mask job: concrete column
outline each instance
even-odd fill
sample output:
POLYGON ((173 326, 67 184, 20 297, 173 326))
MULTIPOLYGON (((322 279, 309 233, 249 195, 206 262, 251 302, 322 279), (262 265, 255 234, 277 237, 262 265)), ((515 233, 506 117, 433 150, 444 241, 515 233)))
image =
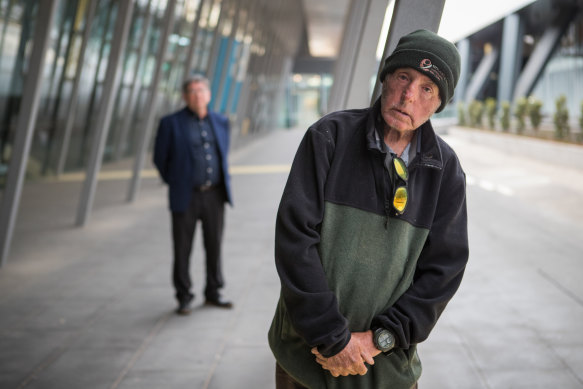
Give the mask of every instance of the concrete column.
POLYGON ((349 28, 343 36, 348 38, 346 34, 354 35, 354 37, 346 40, 347 46, 343 45, 338 63, 347 62, 347 68, 343 69, 345 78, 334 77, 334 85, 338 82, 342 83, 338 89, 339 93, 333 92, 335 106, 330 108, 334 110, 352 108, 362 108, 369 105, 371 90, 371 81, 375 75, 377 66, 376 51, 379 37, 389 0, 370 0, 364 1, 358 0, 351 3, 349 28))
POLYGON ((497 99, 499 102, 512 101, 514 88, 520 70, 523 48, 523 24, 518 14, 511 14, 504 19, 502 41, 500 63, 500 69, 498 79, 498 92, 497 99))
POLYGON ((454 97, 454 101, 456 104, 461 101, 464 101, 464 96, 466 95, 466 91, 469 80, 469 76, 471 69, 471 49, 470 40, 468 38, 461 40, 458 44, 458 51, 460 52, 461 62, 460 76, 455 92, 454 97))
POLYGON ((395 4, 392 18, 388 33, 382 58, 377 74, 376 82, 371 101, 371 106, 380 95, 381 87, 378 77, 381 73, 384 61, 392 52, 396 46, 400 37, 419 29, 425 29, 436 32, 438 31, 445 1, 446 0, 434 0, 430 1, 424 0, 395 0, 395 4))
POLYGON ((36 25, 33 40, 33 45, 23 89, 22 101, 18 119, 12 153, 7 176, 5 189, 2 198, 0 208, 0 267, 6 263, 9 253, 23 186, 29 154, 38 112, 42 77, 42 72, 56 9, 56 0, 46 0, 38 3, 36 25))
POLYGON ((356 64, 357 58, 354 54, 358 49, 361 42, 361 37, 363 26, 366 22, 367 11, 370 5, 370 0, 352 0, 349 5, 348 16, 345 22, 342 42, 338 57, 335 63, 333 77, 333 84, 331 88, 330 98, 327 111, 332 112, 346 108, 347 98, 349 92, 349 88, 356 64))

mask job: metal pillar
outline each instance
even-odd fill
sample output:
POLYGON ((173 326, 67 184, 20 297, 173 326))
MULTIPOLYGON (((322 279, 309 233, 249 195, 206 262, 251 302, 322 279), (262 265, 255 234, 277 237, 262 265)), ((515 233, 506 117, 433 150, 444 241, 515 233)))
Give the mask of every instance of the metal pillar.
POLYGON ((127 199, 131 202, 135 200, 139 188, 141 173, 147 153, 148 146, 157 111, 158 86, 162 75, 162 68, 164 64, 168 45, 168 38, 173 28, 175 19, 174 12, 176 0, 168 0, 166 11, 164 18, 164 27, 160 39, 160 44, 157 55, 158 61, 153 79, 151 84, 149 97, 145 109, 147 116, 139 140, 134 161, 133 172, 127 199))
POLYGON ((0 266, 5 264, 8 257, 19 206, 29 153, 38 111, 43 67, 49 42, 50 33, 54 19, 56 7, 56 0, 45 0, 38 4, 36 27, 34 34, 33 45, 24 86, 21 106, 11 159, 7 175, 6 185, 2 199, 0 210, 0 266))
POLYGON ((192 74, 194 63, 194 54, 198 37, 201 16, 203 5, 207 0, 200 0, 197 10, 196 15, 193 26, 193 30, 190 38, 190 42, 185 63, 184 71, 182 79, 183 82, 187 80, 192 74))
POLYGON ((228 18, 228 14, 229 8, 232 4, 232 0, 216 0, 215 4, 220 2, 220 11, 218 20, 213 32, 212 33, 212 43, 210 53, 205 71, 206 76, 211 84, 211 91, 212 89, 217 63, 221 42, 222 35, 222 31, 226 18, 228 18))
POLYGON ((523 50, 523 24, 519 14, 511 14, 504 19, 500 64, 500 70, 498 80, 498 92, 497 99, 499 102, 512 101, 513 91, 518 75, 520 68, 523 50))
MULTIPOLYGON (((7 149, 11 133, 10 128, 13 117, 18 110, 22 101, 22 93, 24 82, 23 68, 25 70, 26 48, 28 43, 34 30, 33 23, 33 12, 36 6, 33 2, 25 2, 23 11, 19 18, 22 25, 15 61, 11 71, 10 84, 8 91, 7 101, 4 113, 0 123, 0 162, 8 162, 7 149)), ((6 24, 9 24, 7 20, 6 24)))
POLYGON ((370 88, 372 76, 374 77, 377 65, 376 55, 377 43, 389 0, 353 0, 350 5, 349 18, 345 32, 339 58, 336 62, 339 74, 334 74, 329 110, 334 111, 349 108, 360 108, 365 107, 369 104, 371 92, 370 88))
POLYGON ((250 42, 246 42, 246 36, 252 33, 253 25, 252 16, 255 12, 256 6, 258 2, 257 0, 252 0, 249 5, 246 18, 245 25, 242 29, 242 36, 238 48, 239 54, 236 62, 233 67, 233 79, 234 87, 229 89, 229 95, 227 101, 227 108, 226 112, 229 117, 234 113, 235 121, 237 121, 236 109, 233 106, 236 96, 247 75, 247 69, 250 53, 250 42))
POLYGON ((492 48, 491 51, 483 56, 481 61, 472 78, 466 92, 465 98, 465 102, 469 103, 473 100, 477 100, 479 96, 484 89, 491 73, 495 66, 498 60, 499 52, 497 48, 492 48))
POLYGON ((82 41, 77 62, 75 75, 72 88, 71 97, 68 105, 66 117, 66 122, 59 154, 56 174, 60 175, 63 173, 69 148, 71 135, 75 117, 76 109, 78 101, 78 93, 82 72, 81 71, 85 53, 90 36, 91 28, 96 11, 97 3, 96 1, 90 1, 88 5, 83 34, 82 41))
POLYGON ((375 85, 371 101, 371 106, 380 95, 381 89, 381 85, 379 78, 381 72, 384 64, 384 60, 390 55, 396 46, 400 37, 419 29, 426 29, 437 33, 443 11, 445 0, 434 0, 430 1, 424 0, 395 0, 395 4, 392 18, 388 33, 382 58, 378 71, 375 85))
POLYGON ((231 68, 231 63, 235 54, 233 50, 239 23, 241 8, 241 4, 238 2, 232 5, 234 8, 233 19, 227 45, 225 59, 224 63, 216 65, 218 73, 218 87, 216 92, 213 97, 213 110, 219 112, 221 105, 225 91, 226 83, 228 76, 229 69, 231 68))
POLYGON ((208 55, 205 56, 204 51, 206 51, 206 44, 207 40, 212 39, 212 33, 209 28, 213 5, 215 0, 209 0, 205 1, 201 8, 201 19, 203 20, 198 22, 202 24, 202 28, 198 30, 198 35, 200 35, 200 51, 201 55, 198 56, 192 66, 193 69, 198 72, 202 72, 205 65, 203 62, 204 59, 208 65, 208 55))
POLYGON ((152 11, 151 0, 149 0, 146 6, 144 18, 138 46, 136 62, 134 67, 132 85, 127 105, 128 108, 123 116, 121 128, 119 132, 119 136, 115 145, 114 156, 114 160, 120 160, 126 150, 124 146, 127 144, 127 138, 130 131, 130 126, 135 118, 135 111, 138 100, 139 91, 142 86, 140 79, 142 75, 142 70, 144 66, 147 47, 146 40, 149 34, 152 17, 152 11))
POLYGON ((112 40, 110 54, 107 66, 104 85, 98 114, 93 129, 94 136, 90 153, 87 173, 82 190, 77 214, 76 225, 81 226, 85 225, 89 217, 93 204, 97 182, 97 176, 101 167, 105 145, 111 122, 111 119, 121 73, 119 70, 128 36, 128 35, 134 3, 133 1, 120 1, 118 9, 113 36, 116 38, 112 40))
MULTIPOLYGON (((55 52, 59 53, 63 36, 67 33, 68 37, 64 53, 65 63, 59 66, 59 60, 55 58, 53 66, 49 88, 49 96, 53 96, 51 104, 46 104, 45 108, 48 116, 50 110, 51 123, 48 130, 47 143, 45 149, 44 161, 42 165, 42 174, 46 175, 50 169, 54 146, 57 142, 56 138, 60 127, 59 113, 64 103, 63 91, 67 82, 72 80, 67 78, 67 70, 70 64, 73 60, 71 53, 74 49, 75 37, 78 33, 77 18, 85 13, 85 7, 82 2, 76 0, 76 4, 72 4, 63 15, 62 27, 59 32, 59 46, 55 52), (58 77, 58 84, 55 95, 52 94, 53 86, 58 77), (68 31, 64 28, 69 24, 68 31)), ((89 4, 88 9, 93 5, 89 4)), ((60 55, 56 54, 58 59, 60 55)))
POLYGON ((235 125, 236 131, 232 137, 231 144, 235 144, 241 136, 247 135, 250 125, 249 113, 251 105, 252 96, 257 88, 255 79, 257 73, 255 67, 255 58, 256 54, 251 51, 251 43, 257 41, 257 37, 258 31, 255 27, 260 17, 260 11, 261 7, 257 6, 251 16, 252 20, 249 25, 252 42, 245 42, 244 50, 243 69, 239 69, 238 77, 243 76, 240 80, 239 98, 237 102, 235 117, 235 125), (240 98, 242 96, 245 98, 240 98))

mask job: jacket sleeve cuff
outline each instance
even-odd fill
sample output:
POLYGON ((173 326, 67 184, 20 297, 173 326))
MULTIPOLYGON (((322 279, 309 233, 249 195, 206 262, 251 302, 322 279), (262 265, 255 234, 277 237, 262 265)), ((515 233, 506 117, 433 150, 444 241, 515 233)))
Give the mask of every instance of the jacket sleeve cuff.
POLYGON ((327 358, 331 357, 339 353, 344 349, 351 339, 351 335, 350 331, 346 331, 346 335, 341 339, 337 342, 333 344, 328 346, 322 345, 318 346, 318 352, 323 356, 327 358))

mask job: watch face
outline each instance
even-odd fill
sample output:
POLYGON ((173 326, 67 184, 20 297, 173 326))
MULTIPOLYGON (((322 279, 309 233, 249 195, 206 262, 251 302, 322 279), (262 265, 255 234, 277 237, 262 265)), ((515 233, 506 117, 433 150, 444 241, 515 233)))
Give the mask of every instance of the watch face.
POLYGON ((386 330, 383 330, 378 332, 377 341, 379 348, 383 350, 391 349, 394 345, 395 342, 394 337, 390 332, 386 330))

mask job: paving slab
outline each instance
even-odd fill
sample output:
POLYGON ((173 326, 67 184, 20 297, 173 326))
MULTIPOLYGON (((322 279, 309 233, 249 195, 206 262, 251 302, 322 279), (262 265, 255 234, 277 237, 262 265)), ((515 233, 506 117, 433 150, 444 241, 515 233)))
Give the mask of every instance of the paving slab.
MULTIPOLYGON (((225 295, 236 303, 232 311, 202 306, 203 254, 199 227, 192 260, 195 300, 191 316, 176 316, 171 279, 171 238, 165 186, 152 174, 143 179, 137 201, 126 203, 127 182, 116 178, 99 181, 94 209, 88 224, 81 229, 73 226, 81 182, 69 181, 26 182, 9 263, 0 269, 0 388, 120 388, 124 389, 175 388, 274 388, 274 360, 267 344, 267 333, 280 289, 273 259, 275 215, 290 165, 304 130, 276 130, 231 152, 235 206, 227 210, 224 251, 225 295)), ((477 134, 458 128, 443 133, 456 149, 468 176, 468 202, 471 257, 461 288, 447 308, 427 341, 418 346, 424 369, 420 388, 583 388, 583 336, 579 327, 583 319, 583 285, 580 281, 583 226, 581 208, 583 173, 577 166, 565 166, 564 158, 556 168, 526 152, 533 148, 519 138, 481 132, 477 134), (550 188, 560 188, 561 203, 547 206, 550 188), (518 142, 514 148, 507 142, 518 142)), ((581 148, 568 146, 568 158, 580 155, 581 148)), ((561 154, 563 146, 551 141, 552 153, 561 154)), ((547 146, 537 144, 537 150, 547 150, 547 146)))

